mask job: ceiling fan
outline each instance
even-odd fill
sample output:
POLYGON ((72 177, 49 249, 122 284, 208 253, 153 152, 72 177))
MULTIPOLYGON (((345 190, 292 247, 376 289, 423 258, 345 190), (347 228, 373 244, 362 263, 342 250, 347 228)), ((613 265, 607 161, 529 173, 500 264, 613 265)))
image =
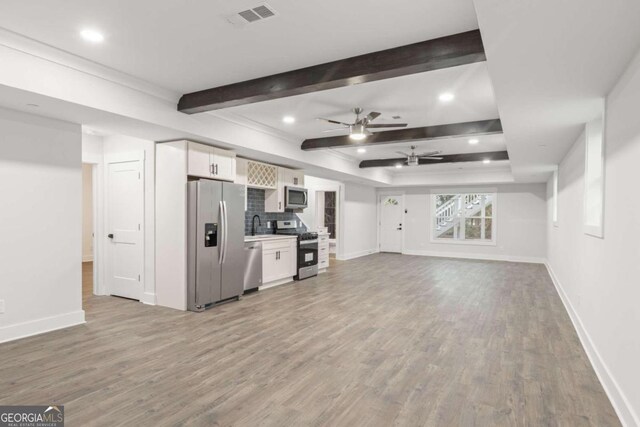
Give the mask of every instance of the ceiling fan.
POLYGON ((419 159, 440 160, 444 158, 436 155, 442 153, 439 151, 434 151, 421 154, 415 154, 416 145, 412 145, 410 154, 400 151, 395 152, 406 157, 407 157, 406 165, 411 166, 419 166, 419 159))
POLYGON ((373 111, 361 118, 361 114, 363 114, 363 108, 357 107, 352 110, 355 115, 356 113, 356 118, 354 123, 346 123, 334 120, 323 118, 318 118, 318 120, 322 120, 334 124, 343 125, 339 128, 331 129, 322 132, 329 132, 349 129, 349 137, 354 140, 362 140, 372 133, 367 129, 378 128, 383 128, 406 127, 408 123, 380 123, 372 124, 371 122, 381 115, 381 113, 373 111))

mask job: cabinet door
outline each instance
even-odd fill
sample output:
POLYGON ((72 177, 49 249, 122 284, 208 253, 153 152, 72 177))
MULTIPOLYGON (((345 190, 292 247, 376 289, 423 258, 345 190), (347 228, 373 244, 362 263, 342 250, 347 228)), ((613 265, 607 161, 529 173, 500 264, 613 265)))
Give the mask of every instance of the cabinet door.
POLYGON ((263 253, 263 284, 267 284, 271 282, 293 276, 290 271, 291 255, 289 248, 282 248, 280 249, 276 249, 265 251, 263 253))
POLYGON ((285 249, 280 249, 279 252, 279 279, 289 278, 295 275, 291 269, 292 258, 293 256, 289 248, 285 249))
POLYGON ((208 178, 212 178, 211 171, 211 147, 201 144, 189 142, 188 147, 188 175, 208 178))
POLYGON ((290 243, 290 255, 291 253, 290 260, 290 276, 294 276, 298 274, 298 256, 297 239, 292 239, 290 243))
POLYGON ((300 170, 290 170, 289 173, 289 177, 288 181, 290 182, 289 186, 290 185, 297 187, 304 187, 304 172, 300 170))
POLYGON ((266 284, 275 280, 277 280, 278 274, 278 261, 277 250, 273 250, 269 251, 263 251, 263 278, 262 285, 266 284))
POLYGON ((231 181, 235 181, 236 169, 236 163, 235 154, 227 150, 215 149, 212 150, 211 162, 213 166, 213 172, 212 176, 217 179, 231 181))
POLYGON ((234 183, 244 185, 245 189, 245 204, 244 208, 247 212, 247 160, 240 158, 236 158, 236 174, 235 178, 234 183))
POLYGON ((278 167, 277 174, 277 188, 272 190, 265 190, 265 212, 271 213, 272 212, 284 212, 285 210, 284 188, 286 169, 278 167))

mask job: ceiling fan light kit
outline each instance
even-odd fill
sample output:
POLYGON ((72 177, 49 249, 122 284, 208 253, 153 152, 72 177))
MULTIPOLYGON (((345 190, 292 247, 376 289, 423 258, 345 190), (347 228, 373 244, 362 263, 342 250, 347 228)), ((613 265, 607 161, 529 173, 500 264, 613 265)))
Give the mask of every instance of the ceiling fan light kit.
POLYGON ((360 117, 363 113, 363 109, 359 107, 355 107, 352 111, 356 116, 354 123, 347 123, 325 118, 317 118, 320 120, 333 124, 338 124, 342 126, 339 128, 326 130, 325 132, 348 130, 349 132, 349 138, 356 141, 364 140, 371 132, 367 129, 372 128, 387 128, 406 127, 407 123, 380 123, 372 124, 371 122, 381 115, 381 113, 373 111, 368 114, 364 117, 360 117))
POLYGON ((442 157, 439 157, 440 151, 434 151, 421 154, 416 154, 414 150, 418 147, 413 144, 410 148, 412 153, 407 153, 398 151, 395 153, 405 156, 407 159, 406 164, 411 167, 419 165, 419 160, 422 159, 442 160, 442 157))

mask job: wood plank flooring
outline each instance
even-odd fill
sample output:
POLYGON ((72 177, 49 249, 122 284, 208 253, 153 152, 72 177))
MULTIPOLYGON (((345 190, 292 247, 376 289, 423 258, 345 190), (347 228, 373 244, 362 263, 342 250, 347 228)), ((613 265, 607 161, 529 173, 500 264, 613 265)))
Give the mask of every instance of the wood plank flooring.
POLYGON ((113 297, 88 296, 84 299, 88 324, 0 345, 0 404, 64 404, 68 425, 210 426, 616 426, 618 420, 591 367, 543 265, 378 254, 346 262, 333 261, 329 272, 316 278, 251 294, 238 301, 201 313, 181 312, 113 297))

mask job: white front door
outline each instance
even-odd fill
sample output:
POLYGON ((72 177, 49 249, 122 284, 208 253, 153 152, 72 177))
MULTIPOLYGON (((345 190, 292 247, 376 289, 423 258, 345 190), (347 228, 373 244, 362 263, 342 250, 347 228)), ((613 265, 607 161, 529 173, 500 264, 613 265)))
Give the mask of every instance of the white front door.
POLYGON ((144 229, 143 225, 144 213, 144 153, 107 158, 106 232, 108 233, 106 257, 106 270, 107 288, 110 294, 139 300, 142 298, 144 262, 144 229))
POLYGON ((403 225, 403 195, 380 195, 379 201, 380 211, 380 252, 391 252, 402 253, 403 225))

